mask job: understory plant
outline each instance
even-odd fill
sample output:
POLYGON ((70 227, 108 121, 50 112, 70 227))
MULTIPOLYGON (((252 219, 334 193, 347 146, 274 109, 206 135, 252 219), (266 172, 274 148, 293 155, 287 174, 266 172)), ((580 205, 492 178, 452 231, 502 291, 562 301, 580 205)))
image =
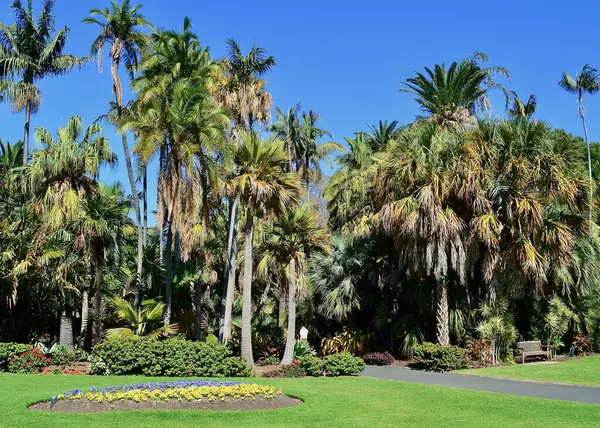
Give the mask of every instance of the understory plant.
POLYGON ((381 366, 386 365, 392 365, 395 360, 393 356, 388 352, 381 353, 379 352, 374 352, 366 354, 362 357, 365 363, 369 365, 377 365, 381 366))
POLYGON ((343 352, 343 353, 328 355, 323 358, 323 369, 325 374, 331 376, 345 376, 356 375, 360 373, 365 369, 366 365, 362 358, 353 355, 347 352, 343 352))
POLYGON ((509 310, 506 300, 499 300, 491 304, 482 306, 480 310, 482 319, 476 329, 484 345, 482 349, 482 356, 485 361, 490 363, 496 365, 502 357, 507 358, 511 355, 509 348, 517 337, 517 331, 514 325, 513 315, 509 310))
POLYGON ((321 344, 321 353, 324 355, 344 353, 351 353, 357 355, 362 355, 367 352, 373 341, 373 335, 370 333, 365 333, 361 331, 352 331, 345 329, 343 331, 332 336, 323 338, 321 344))
POLYGON ((9 359, 8 370, 12 373, 34 373, 40 371, 45 367, 52 364, 53 362, 52 358, 45 355, 44 352, 30 345, 26 351, 9 359))
POLYGON ((426 342, 414 347, 414 368, 423 370, 443 372, 468 368, 468 362, 467 357, 468 351, 459 347, 450 345, 444 346, 432 343, 426 342))

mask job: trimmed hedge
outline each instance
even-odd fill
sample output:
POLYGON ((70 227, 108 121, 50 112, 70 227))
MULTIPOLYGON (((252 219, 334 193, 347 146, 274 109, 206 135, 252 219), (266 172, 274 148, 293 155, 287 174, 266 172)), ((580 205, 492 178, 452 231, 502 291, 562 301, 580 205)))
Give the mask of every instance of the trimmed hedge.
POLYGON ((323 362, 323 369, 326 374, 332 376, 356 375, 360 373, 365 369, 366 365, 362 358, 353 355, 349 353, 345 352, 346 353, 332 354, 324 357, 323 362))
POLYGON ((456 346, 443 346, 427 342, 414 346, 414 357, 415 363, 412 365, 417 369, 442 372, 468 368, 468 350, 460 348, 456 346))
POLYGON ((220 377, 251 377, 251 369, 241 358, 233 356, 229 347, 201 342, 193 342, 178 338, 162 340, 156 340, 144 338, 110 338, 95 346, 90 357, 90 374, 115 375, 174 376, 172 377, 189 376, 220 377))
POLYGON ((304 370, 308 376, 318 377, 322 375, 323 367, 323 363, 321 359, 315 356, 311 355, 306 355, 298 358, 298 363, 304 370))
POLYGON ((6 342, 0 342, 0 371, 4 372, 8 371, 10 359, 24 353, 32 346, 18 343, 6 342))

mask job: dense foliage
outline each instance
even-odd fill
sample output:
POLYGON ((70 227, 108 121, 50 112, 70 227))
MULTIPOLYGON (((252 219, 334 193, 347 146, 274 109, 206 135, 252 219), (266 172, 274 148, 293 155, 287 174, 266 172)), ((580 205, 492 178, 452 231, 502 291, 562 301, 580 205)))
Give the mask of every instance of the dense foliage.
POLYGON ((374 352, 366 354, 362 357, 366 364, 371 365, 381 365, 379 366, 388 365, 392 365, 395 361, 394 357, 388 352, 381 353, 379 352, 374 352))
POLYGON ((113 375, 180 376, 225 377, 247 377, 251 375, 251 369, 238 357, 233 356, 227 347, 220 345, 212 345, 202 342, 192 342, 176 338, 159 341, 159 340, 140 338, 116 338, 107 340, 95 346, 90 357, 90 374, 113 375))
POLYGON ((467 359, 468 351, 458 347, 449 345, 445 346, 426 342, 414 347, 414 367, 419 369, 431 371, 440 371, 442 372, 468 368, 468 361, 467 359))

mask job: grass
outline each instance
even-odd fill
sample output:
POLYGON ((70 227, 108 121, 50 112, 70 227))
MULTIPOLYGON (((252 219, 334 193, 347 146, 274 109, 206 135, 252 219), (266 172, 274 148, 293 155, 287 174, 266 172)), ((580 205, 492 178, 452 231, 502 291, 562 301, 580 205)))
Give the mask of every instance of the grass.
POLYGON ((458 371, 457 373, 507 378, 530 380, 563 383, 585 385, 593 385, 600 386, 600 356, 595 356, 562 362, 539 364, 518 364, 506 366, 467 370, 458 371))
POLYGON ((195 411, 149 411, 91 414, 62 414, 34 412, 27 408, 28 404, 48 399, 53 395, 67 390, 92 386, 105 386, 150 380, 138 377, 114 377, 0 374, 0 426, 5 427, 105 427, 125 426, 129 427, 250 427, 318 426, 335 427, 371 426, 386 427, 410 426, 429 427, 454 427, 559 426, 563 427, 600 426, 600 407, 595 405, 530 398, 376 379, 356 377, 352 378, 257 379, 254 381, 280 387, 288 394, 302 398, 306 402, 299 407, 265 411, 233 412, 195 411))

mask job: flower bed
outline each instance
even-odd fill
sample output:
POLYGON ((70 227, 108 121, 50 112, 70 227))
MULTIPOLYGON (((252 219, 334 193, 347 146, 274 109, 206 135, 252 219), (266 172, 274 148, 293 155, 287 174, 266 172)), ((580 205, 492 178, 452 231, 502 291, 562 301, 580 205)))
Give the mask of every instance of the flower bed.
POLYGON ((81 389, 75 389, 56 396, 50 403, 37 403, 31 407, 36 410, 74 412, 131 410, 150 409, 186 409, 243 410, 276 408, 297 405, 300 401, 283 395, 282 391, 272 386, 244 383, 231 381, 193 380, 180 380, 169 382, 158 382, 118 385, 106 387, 92 387, 85 391, 81 389))

